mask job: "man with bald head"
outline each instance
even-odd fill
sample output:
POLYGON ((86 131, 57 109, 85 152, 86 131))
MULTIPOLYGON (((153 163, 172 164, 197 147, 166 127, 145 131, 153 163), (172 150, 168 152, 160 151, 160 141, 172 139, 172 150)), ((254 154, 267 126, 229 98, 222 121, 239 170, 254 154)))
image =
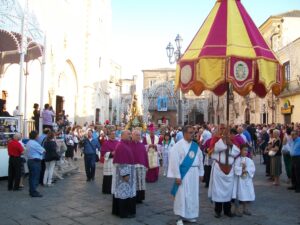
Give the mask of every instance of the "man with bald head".
POLYGON ((113 162, 113 170, 112 191, 113 197, 112 214, 116 215, 122 218, 131 218, 135 217, 136 209, 136 204, 135 200, 136 192, 136 178, 133 153, 130 147, 130 143, 131 135, 130 131, 124 130, 121 134, 121 141, 116 145, 114 157, 113 162))
POLYGON ((135 169, 136 171, 137 187, 136 202, 141 204, 143 200, 145 200, 146 180, 146 173, 148 166, 148 157, 147 152, 145 146, 141 141, 141 132, 138 130, 133 130, 132 133, 132 139, 131 148, 133 152, 134 158, 135 169))

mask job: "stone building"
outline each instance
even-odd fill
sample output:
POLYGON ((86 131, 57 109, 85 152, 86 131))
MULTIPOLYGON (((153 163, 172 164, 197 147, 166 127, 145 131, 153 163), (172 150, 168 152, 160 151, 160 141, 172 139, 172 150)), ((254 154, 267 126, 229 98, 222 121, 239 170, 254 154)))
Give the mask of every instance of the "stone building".
POLYGON ((157 124, 164 123, 174 126, 186 124, 200 124, 208 120, 207 108, 208 104, 207 101, 203 96, 197 97, 190 93, 182 95, 178 92, 174 92, 175 69, 163 68, 157 69, 143 70, 143 104, 144 120, 147 122, 153 122, 157 124), (179 101, 181 101, 181 106, 179 106, 179 101))
MULTIPOLYGON (((57 113, 63 110, 69 115, 69 120, 76 123, 81 124, 87 121, 103 122, 109 118, 109 110, 110 88, 109 78, 113 71, 110 54, 111 26, 111 0, 105 0, 100 1, 94 0, 67 1, 55 0, 51 1, 29 0, 28 7, 25 11, 32 11, 36 14, 36 19, 40 24, 40 29, 46 33, 46 60, 44 94, 43 102, 51 104, 57 113)), ((26 113, 27 118, 31 118, 33 103, 40 103, 41 75, 41 59, 28 63, 26 68, 28 74, 25 78, 27 84, 26 89, 26 110, 21 113, 26 113)), ((2 90, 5 90, 8 94, 7 102, 8 110, 12 111, 18 103, 16 92, 16 88, 19 84, 19 65, 14 64, 9 66, 5 71, 0 81, 2 90)), ((8 7, 12 9, 1 10, 1 13, 10 14, 19 2, 15 0, 3 1, 9 3, 8 7)), ((25 27, 25 35, 31 31, 25 27)), ((9 24, 9 20, 3 22, 9 24)), ((0 8, 5 6, 1 3, 0 8)), ((15 28, 20 30, 20 26, 15 28)))

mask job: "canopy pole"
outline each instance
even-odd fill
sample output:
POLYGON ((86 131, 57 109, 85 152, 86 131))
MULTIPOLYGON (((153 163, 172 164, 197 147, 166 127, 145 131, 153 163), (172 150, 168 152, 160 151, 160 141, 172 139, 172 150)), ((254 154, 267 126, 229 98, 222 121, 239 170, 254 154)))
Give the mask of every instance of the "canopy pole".
MULTIPOLYGON (((20 114, 22 117, 22 115, 25 116, 24 111, 24 103, 23 99, 24 91, 24 69, 25 51, 25 47, 27 50, 27 38, 25 34, 25 23, 28 4, 28 2, 27 0, 25 7, 24 12, 23 10, 23 15, 21 23, 21 38, 20 53, 20 57, 19 66, 20 64, 19 71, 19 90, 18 103, 20 114)), ((27 125, 25 119, 21 117, 21 119, 20 123, 21 121, 23 137, 27 137, 27 125)))
MULTIPOLYGON (((45 78, 46 60, 46 50, 47 48, 46 43, 47 45, 46 31, 44 34, 44 46, 42 60, 41 69, 41 73, 40 96, 40 109, 45 105, 44 104, 44 98, 45 78)), ((41 135, 43 132, 43 124, 42 111, 40 110, 39 125, 39 134, 41 135)))
MULTIPOLYGON (((227 142, 227 137, 228 138, 230 138, 230 134, 229 119, 229 111, 230 101, 229 103, 230 97, 230 84, 227 79, 228 77, 228 67, 227 65, 225 71, 226 75, 225 79, 228 81, 226 83, 227 89, 226 93, 227 92, 226 109, 226 124, 227 134, 226 141, 227 142)), ((226 143, 227 145, 225 160, 225 164, 228 165, 229 165, 229 150, 230 146, 226 143)), ((227 58, 226 61, 228 60, 227 58)))
POLYGON ((230 83, 228 81, 228 69, 229 71, 228 67, 229 63, 228 64, 229 59, 227 57, 226 59, 225 75, 226 87, 227 85, 227 89, 226 93, 227 91, 226 107, 226 124, 228 131, 229 129, 229 113, 230 97, 230 83))
POLYGON ((229 103, 230 99, 230 83, 228 82, 226 83, 227 87, 227 93, 226 108, 226 124, 228 130, 229 128, 229 109, 230 101, 229 103))

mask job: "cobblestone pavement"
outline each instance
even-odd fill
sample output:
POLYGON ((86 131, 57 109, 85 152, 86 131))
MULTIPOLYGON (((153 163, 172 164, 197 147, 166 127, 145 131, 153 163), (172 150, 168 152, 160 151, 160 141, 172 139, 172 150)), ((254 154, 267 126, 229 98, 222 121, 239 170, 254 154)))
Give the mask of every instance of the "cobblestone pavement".
MULTIPOLYGON (((172 182, 171 180, 161 176, 158 182, 147 186, 146 200, 143 204, 137 205, 137 213, 136 218, 130 219, 121 219, 116 217, 111 214, 112 197, 109 195, 103 195, 101 191, 102 179, 102 170, 101 166, 97 165, 96 178, 95 182, 86 182, 83 166, 83 160, 79 159, 80 170, 78 173, 66 176, 64 180, 59 181, 52 187, 39 187, 40 192, 45 196, 42 198, 31 198, 28 194, 28 187, 22 191, 16 192, 7 192, 7 180, 0 180, 0 225, 13 225, 17 224, 28 225, 41 225, 45 224, 62 225, 76 224, 95 225, 174 225, 176 218, 173 214, 172 201, 169 192, 172 182)), ((264 175, 264 165, 259 164, 259 160, 257 157, 256 162, 257 170, 255 181, 256 200, 251 206, 252 216, 247 216, 231 218, 224 217, 217 219, 214 217, 213 206, 207 198, 207 190, 201 184, 200 197, 200 216, 196 224, 217 225, 238 225, 242 224, 253 225, 296 225, 300 224, 300 194, 286 190, 285 174, 282 175, 282 182, 281 186, 277 187, 271 185, 264 175)))

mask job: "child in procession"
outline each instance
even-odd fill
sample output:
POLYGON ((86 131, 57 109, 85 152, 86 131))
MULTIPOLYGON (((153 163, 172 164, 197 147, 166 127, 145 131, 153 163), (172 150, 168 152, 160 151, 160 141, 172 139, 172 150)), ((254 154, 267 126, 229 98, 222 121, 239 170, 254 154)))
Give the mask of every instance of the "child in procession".
MULTIPOLYGON (((248 150, 248 146, 246 144, 242 144, 240 147, 240 157, 236 159, 234 166, 234 172, 236 177, 235 179, 235 183, 233 193, 233 198, 239 201, 240 201, 240 205, 242 205, 242 213, 245 215, 251 215, 251 213, 248 208, 249 207, 249 203, 255 200, 255 194, 253 182, 253 178, 255 173, 255 166, 253 160, 247 157, 248 150)), ((236 213, 240 213, 238 209, 236 213)))

